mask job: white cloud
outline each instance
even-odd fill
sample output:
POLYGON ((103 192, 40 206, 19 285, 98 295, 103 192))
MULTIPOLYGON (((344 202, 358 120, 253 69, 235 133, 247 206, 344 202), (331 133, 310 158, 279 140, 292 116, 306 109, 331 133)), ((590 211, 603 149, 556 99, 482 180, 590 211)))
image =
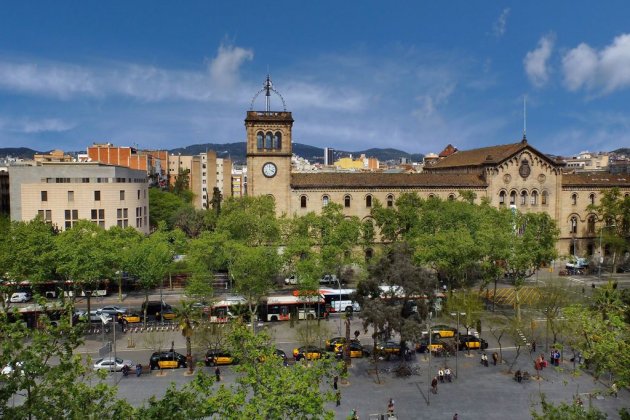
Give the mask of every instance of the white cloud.
POLYGON ((0 130, 14 133, 35 134, 46 132, 63 132, 68 131, 74 128, 77 124, 54 118, 51 118, 36 120, 28 118, 22 118, 15 120, 8 118, 0 118, 0 130))
POLYGON ((542 37, 539 41, 538 46, 536 49, 527 53, 524 59, 524 63, 525 71, 531 83, 537 87, 542 87, 547 83, 549 76, 550 70, 548 67, 548 61, 552 53, 555 35, 551 34, 542 37))
POLYGON ((411 111, 413 115, 421 119, 433 117, 437 115, 437 108, 447 103, 449 98, 455 90, 456 84, 452 83, 441 87, 435 92, 418 96, 417 99, 422 106, 418 109, 411 111))
POLYGON ((228 86, 233 86, 238 80, 238 72, 240 68, 245 61, 250 61, 254 58, 254 54, 252 50, 234 46, 221 44, 219 48, 217 56, 210 62, 209 67, 210 76, 215 85, 223 87, 228 86))
POLYGON ((501 13, 497 20, 495 22, 493 26, 493 34, 498 38, 503 36, 506 30, 507 20, 510 12, 510 8, 505 8, 501 13))
POLYGON ((584 42, 565 54, 562 61, 565 87, 573 92, 582 89, 591 92, 596 92, 607 94, 630 87, 630 38, 630 34, 624 34, 615 38, 611 44, 600 51, 595 50, 584 42))
MULTIPOLYGON (((204 101, 232 101, 236 98, 242 98, 242 92, 239 85, 238 71, 244 62, 253 58, 253 51, 238 47, 220 45, 216 56, 209 64, 207 69, 196 71, 163 69, 152 66, 129 63, 100 63, 90 66, 77 66, 72 64, 46 61, 37 61, 26 63, 6 60, 0 62, 0 89, 15 92, 59 98, 66 100, 78 97, 99 97, 125 96, 144 101, 181 100, 204 101), (222 95, 213 94, 220 90, 222 95)), ((252 91, 249 86, 246 91, 252 91)))

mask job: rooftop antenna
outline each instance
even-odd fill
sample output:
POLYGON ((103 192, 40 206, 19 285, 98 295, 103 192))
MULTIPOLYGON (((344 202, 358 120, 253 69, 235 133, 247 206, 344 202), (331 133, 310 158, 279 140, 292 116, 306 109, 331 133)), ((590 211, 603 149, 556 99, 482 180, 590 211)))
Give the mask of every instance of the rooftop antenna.
POLYGON ((272 82, 271 82, 269 74, 268 74, 264 85, 266 100, 266 111, 270 113, 270 103, 271 91, 273 88, 272 82))
POLYGON ((527 96, 525 95, 524 94, 523 103, 523 141, 526 141, 526 120, 527 116, 526 111, 526 102, 527 96))

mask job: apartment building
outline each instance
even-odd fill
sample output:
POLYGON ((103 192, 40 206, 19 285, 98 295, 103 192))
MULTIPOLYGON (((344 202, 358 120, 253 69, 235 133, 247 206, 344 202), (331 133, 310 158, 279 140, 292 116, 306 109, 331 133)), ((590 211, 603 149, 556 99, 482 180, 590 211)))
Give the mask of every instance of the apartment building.
POLYGON ((130 226, 145 234, 149 234, 149 214, 148 179, 146 171, 117 166, 101 164, 96 162, 88 163, 55 162, 42 164, 37 166, 10 166, 9 171, 10 214, 12 220, 27 221, 34 219, 38 215, 61 230, 69 229, 80 219, 90 220, 105 228, 116 226, 125 227, 130 226))

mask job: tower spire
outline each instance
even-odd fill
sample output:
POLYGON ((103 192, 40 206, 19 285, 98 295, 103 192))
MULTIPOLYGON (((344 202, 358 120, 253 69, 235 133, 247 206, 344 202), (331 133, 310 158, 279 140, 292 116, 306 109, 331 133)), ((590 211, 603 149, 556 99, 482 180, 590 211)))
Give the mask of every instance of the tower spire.
POLYGON ((527 116, 526 111, 526 101, 527 97, 528 96, 524 95, 523 100, 523 137, 522 141, 525 142, 527 141, 526 136, 526 120, 527 116))
POLYGON ((265 81, 264 86, 266 101, 266 112, 270 112, 270 103, 271 91, 273 90, 273 86, 268 73, 265 81))

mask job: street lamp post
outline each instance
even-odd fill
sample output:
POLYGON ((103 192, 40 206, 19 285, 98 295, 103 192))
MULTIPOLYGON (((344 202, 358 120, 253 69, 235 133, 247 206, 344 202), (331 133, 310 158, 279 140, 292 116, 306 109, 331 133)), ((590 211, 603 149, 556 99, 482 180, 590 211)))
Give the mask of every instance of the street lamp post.
POLYGON ((455 313, 451 313, 451 316, 456 316, 457 318, 457 336, 455 346, 456 365, 455 368, 455 378, 458 378, 458 355, 459 351, 460 335, 459 329, 460 325, 460 315, 464 316, 467 314, 464 312, 459 312, 455 313))
POLYGON ((341 334, 342 325, 341 306, 341 299, 342 293, 340 279, 336 277, 335 276, 338 285, 339 295, 339 299, 338 303, 339 307, 338 313, 339 311, 339 326, 338 331, 339 329, 339 334, 341 334))

